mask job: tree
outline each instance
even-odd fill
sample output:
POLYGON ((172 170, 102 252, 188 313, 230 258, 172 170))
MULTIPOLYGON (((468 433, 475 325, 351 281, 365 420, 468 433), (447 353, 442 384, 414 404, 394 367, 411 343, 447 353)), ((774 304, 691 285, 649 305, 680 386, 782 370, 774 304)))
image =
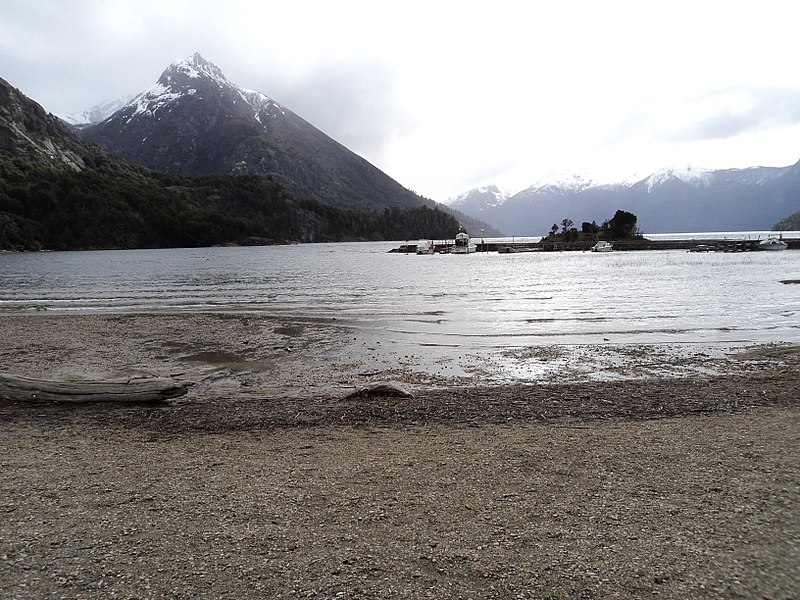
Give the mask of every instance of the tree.
POLYGON ((573 222, 570 218, 566 218, 561 221, 562 227, 562 232, 566 235, 569 229, 573 227, 573 222))
POLYGON ((614 216, 608 223, 609 237, 613 239, 623 239, 631 237, 636 234, 636 225, 637 219, 636 215, 626 211, 621 210, 617 210, 614 216))
POLYGON ((595 223, 597 222, 594 221, 590 222, 583 222, 581 226, 581 233, 588 235, 593 236, 598 233, 600 227, 595 223))

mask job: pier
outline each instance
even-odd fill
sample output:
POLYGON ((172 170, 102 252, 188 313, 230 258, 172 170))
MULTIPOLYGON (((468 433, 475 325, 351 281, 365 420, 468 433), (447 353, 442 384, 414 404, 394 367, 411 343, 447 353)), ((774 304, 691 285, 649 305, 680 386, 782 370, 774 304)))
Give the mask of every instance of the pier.
MULTIPOLYGON (((644 237, 642 238, 612 241, 614 251, 647 250, 681 250, 705 252, 746 252, 759 250, 759 243, 764 239, 695 239, 651 240, 644 237)), ((492 252, 559 251, 589 251, 596 241, 592 240, 582 240, 567 242, 544 239, 534 243, 477 243, 477 250, 481 252, 492 252)), ((800 238, 785 238, 781 239, 787 243, 788 249, 800 249, 800 238)))
MULTIPOLYGON (((683 250, 697 252, 740 252, 759 251, 758 245, 763 239, 698 239, 651 240, 643 236, 642 238, 612 241, 614 251, 649 250, 683 250)), ((595 240, 581 240, 565 242, 558 240, 543 239, 537 242, 476 242, 476 252, 520 253, 529 252, 579 251, 589 251, 596 242, 595 240)), ((434 253, 448 254, 454 244, 452 240, 432 241, 434 253)), ((408 243, 391 250, 395 253, 416 254, 419 247, 418 243, 408 243)), ((800 238, 780 238, 787 243, 789 249, 800 250, 800 238)))

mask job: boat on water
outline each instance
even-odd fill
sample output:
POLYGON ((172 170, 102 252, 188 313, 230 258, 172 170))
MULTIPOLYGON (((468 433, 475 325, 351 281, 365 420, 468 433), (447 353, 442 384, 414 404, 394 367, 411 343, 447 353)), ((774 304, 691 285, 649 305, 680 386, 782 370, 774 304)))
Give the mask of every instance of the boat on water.
POLYGON ((788 248, 788 244, 779 238, 774 237, 770 237, 758 243, 758 250, 766 250, 770 251, 785 250, 788 248))
POLYGON ((609 252, 613 250, 613 246, 610 242, 604 241, 599 241, 593 246, 589 249, 593 252, 609 252))
POLYGON ((460 227, 458 232, 455 237, 455 242, 450 251, 451 254, 467 254, 476 252, 477 248, 476 244, 471 243, 469 233, 462 227, 460 227))

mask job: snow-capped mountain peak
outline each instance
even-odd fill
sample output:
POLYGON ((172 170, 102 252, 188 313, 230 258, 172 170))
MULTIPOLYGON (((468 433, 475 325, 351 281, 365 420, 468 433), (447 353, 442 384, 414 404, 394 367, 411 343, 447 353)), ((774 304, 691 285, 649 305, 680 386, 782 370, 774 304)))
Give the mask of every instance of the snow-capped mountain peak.
POLYGON ((103 146, 130 162, 163 172, 197 175, 210 173, 269 176, 296 198, 306 198, 341 206, 362 209, 395 206, 410 207, 430 204, 300 117, 263 94, 234 84, 216 65, 195 53, 160 70, 153 85, 104 121, 81 130, 82 137, 103 146))
POLYGON ((647 179, 648 192, 652 190, 655 186, 665 183, 667 181, 676 179, 684 183, 697 186, 707 185, 710 181, 712 171, 706 169, 698 168, 688 165, 680 167, 669 167, 660 169, 651 174, 647 179))
POLYGON ((195 52, 192 56, 177 61, 171 64, 162 74, 159 80, 163 85, 168 86, 180 78, 196 79, 205 78, 217 81, 220 85, 227 86, 232 85, 223 74, 220 68, 203 58, 199 53, 195 52))
POLYGON ((130 123, 137 118, 144 116, 154 117, 159 111, 184 98, 195 95, 203 96, 229 94, 235 103, 239 99, 252 110, 253 118, 263 124, 267 118, 273 118, 285 113, 284 107, 262 93, 240 87, 230 82, 216 65, 205 59, 197 52, 191 56, 173 63, 162 73, 156 84, 130 101, 123 109, 126 115, 126 123, 130 123))
POLYGON ((485 208, 501 206, 510 196, 506 193, 502 191, 495 185, 490 185, 472 189, 449 200, 447 204, 454 207, 462 206, 468 204, 479 204, 485 208))
POLYGON ((79 113, 71 113, 58 116, 63 120, 72 125, 84 125, 98 123, 104 120, 131 101, 135 95, 128 95, 120 98, 107 99, 90 108, 79 113))
POLYGON ((595 182, 587 176, 572 173, 558 172, 552 172, 538 180, 530 187, 534 189, 554 189, 556 188, 573 192, 577 192, 595 186, 595 182))

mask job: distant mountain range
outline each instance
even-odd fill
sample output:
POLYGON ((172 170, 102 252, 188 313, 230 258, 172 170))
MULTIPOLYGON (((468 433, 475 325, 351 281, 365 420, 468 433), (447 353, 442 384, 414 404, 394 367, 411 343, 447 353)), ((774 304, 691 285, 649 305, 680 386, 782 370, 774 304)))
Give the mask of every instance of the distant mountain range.
MULTIPOLYGON (((718 170, 667 169, 632 183, 601 185, 576 177, 538 183, 510 196, 493 186, 470 191, 444 207, 409 190, 268 96, 230 83, 217 66, 196 54, 168 66, 154 86, 130 99, 105 102, 69 119, 72 131, 34 104, 14 99, 8 83, 0 89, 0 158, 10 157, 53 168, 67 167, 78 172, 113 163, 95 147, 80 141, 73 132, 132 163, 177 176, 220 175, 262 177, 288 191, 292 201, 318 203, 341 210, 365 212, 401 209, 436 208, 447 212, 474 233, 485 229, 485 235, 542 235, 567 218, 578 226, 585 221, 602 223, 621 209, 636 214, 640 230, 647 232, 720 231, 767 229, 795 222, 788 217, 800 209, 800 163, 789 167, 718 170)), ((312 225, 286 230, 286 235, 299 235, 299 239, 378 239, 391 233, 385 225, 370 233, 345 227, 335 234, 326 226, 334 213, 312 225)), ((259 236, 277 230, 261 227, 259 236)), ((394 235, 413 230, 399 226, 394 235)), ((335 213, 339 223, 350 219, 335 213)), ((232 190, 240 184, 224 183, 232 190)))
POLYGON ((711 170, 687 168, 662 170, 633 183, 598 185, 580 178, 537 184, 512 195, 504 194, 495 186, 471 190, 450 202, 450 206, 493 225, 512 235, 543 235, 567 217, 579 228, 581 223, 594 221, 599 224, 613 216, 616 210, 623 210, 637 214, 640 231, 654 233, 704 231, 739 231, 772 229, 778 221, 800 209, 800 163, 780 168, 757 167, 746 169, 711 170))
POLYGON ((100 122, 104 120, 123 107, 135 97, 132 94, 121 98, 108 99, 79 113, 72 113, 61 116, 62 120, 75 128, 79 129, 100 122))

